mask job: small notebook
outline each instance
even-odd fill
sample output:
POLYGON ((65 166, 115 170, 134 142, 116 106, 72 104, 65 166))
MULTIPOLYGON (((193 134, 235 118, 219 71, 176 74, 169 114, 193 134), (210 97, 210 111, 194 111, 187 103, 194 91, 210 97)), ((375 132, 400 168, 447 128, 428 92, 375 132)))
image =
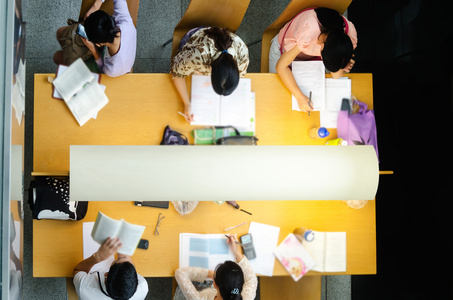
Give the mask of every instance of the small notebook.
POLYGON ((309 270, 313 268, 315 264, 314 260, 296 237, 294 234, 290 233, 280 244, 274 252, 276 257, 291 276, 296 282, 305 275, 309 270))

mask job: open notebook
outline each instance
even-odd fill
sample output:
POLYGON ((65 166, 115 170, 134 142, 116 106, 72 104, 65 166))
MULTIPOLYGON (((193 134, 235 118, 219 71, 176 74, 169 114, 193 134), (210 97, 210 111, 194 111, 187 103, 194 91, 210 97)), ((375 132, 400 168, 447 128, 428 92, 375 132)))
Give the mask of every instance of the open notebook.
POLYGON ((228 96, 223 96, 216 94, 212 87, 210 76, 192 75, 191 99, 192 111, 195 120, 191 122, 191 125, 198 125, 221 126, 231 125, 235 127, 240 131, 255 131, 255 100, 254 95, 251 91, 251 79, 247 78, 241 78, 238 86, 234 92, 228 96))

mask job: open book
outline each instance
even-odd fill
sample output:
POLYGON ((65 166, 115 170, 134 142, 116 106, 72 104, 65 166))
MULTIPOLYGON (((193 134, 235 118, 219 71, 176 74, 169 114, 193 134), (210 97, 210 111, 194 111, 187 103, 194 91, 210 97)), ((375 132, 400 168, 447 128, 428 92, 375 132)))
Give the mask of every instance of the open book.
POLYGON ((228 96, 223 96, 216 94, 212 87, 210 76, 192 75, 191 101, 192 111, 195 120, 191 122, 191 125, 198 125, 221 126, 231 125, 236 127, 240 131, 255 131, 255 100, 254 95, 251 91, 251 79, 247 78, 241 78, 238 86, 234 92, 228 96))
MULTIPOLYGON (((294 61, 292 64, 292 72, 298 86, 304 94, 308 96, 312 91, 312 103, 314 111, 321 111, 320 116, 321 126, 329 128, 337 128, 337 119, 343 98, 351 98, 351 80, 348 78, 332 79, 334 78, 325 78, 325 68, 322 61, 294 61)), ((295 110, 300 111, 297 101, 293 95, 292 97, 292 109, 295 110)))
POLYGON ((79 58, 74 62, 60 75, 53 80, 53 84, 61 97, 62 97, 80 126, 84 125, 90 118, 95 118, 100 110, 108 103, 108 99, 103 90, 93 75, 85 64, 82 59, 79 58))
POLYGON ((213 270, 219 263, 223 263, 227 260, 235 261, 234 255, 231 251, 227 242, 228 240, 224 234, 204 234, 180 233, 179 254, 179 267, 198 267, 213 270))
MULTIPOLYGON (((64 65, 58 65, 57 72, 56 70, 55 78, 59 78, 57 77, 61 75, 68 69, 68 66, 64 65)), ((63 100, 63 98, 62 97, 54 86, 53 88, 52 97, 56 99, 63 100)), ((91 72, 97 82, 101 85, 101 88, 105 89, 105 85, 104 87, 102 84, 100 84, 101 80, 101 74, 97 73, 91 72)))
POLYGON ((101 244, 109 237, 117 237, 121 240, 122 246, 117 253, 128 255, 133 255, 138 244, 145 229, 145 226, 131 224, 123 220, 124 219, 118 220, 113 219, 100 212, 99 212, 96 219, 93 229, 91 233, 92 238, 97 242, 101 244))
POLYGON ((275 250, 274 253, 276 257, 291 276, 296 282, 305 275, 315 264, 314 260, 293 233, 290 233, 280 244, 275 250))
POLYGON ((313 268, 314 271, 323 272, 346 272, 346 232, 323 232, 313 231, 315 236, 314 240, 310 242, 303 240, 302 244, 307 250, 316 262, 316 264, 313 268))

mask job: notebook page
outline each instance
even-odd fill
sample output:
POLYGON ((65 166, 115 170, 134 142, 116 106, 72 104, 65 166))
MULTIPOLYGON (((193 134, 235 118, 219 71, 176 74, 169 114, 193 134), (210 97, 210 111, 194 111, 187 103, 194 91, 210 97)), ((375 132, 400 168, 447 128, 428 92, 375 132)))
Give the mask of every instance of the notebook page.
POLYGON ((194 116, 191 125, 219 125, 220 121, 220 96, 216 94, 212 87, 211 81, 209 76, 194 75, 192 76, 191 99, 191 104, 192 112, 194 116))
POLYGON ((256 255, 255 259, 250 260, 250 263, 255 273, 266 276, 272 276, 275 262, 275 257, 273 252, 277 246, 280 228, 275 226, 268 225, 255 222, 250 223, 249 231, 252 235, 252 237, 256 255))
MULTIPOLYGON (((313 109, 318 111, 325 107, 325 68, 322 61, 293 61, 292 64, 292 72, 295 80, 298 86, 301 90, 303 94, 309 97, 310 91, 312 92, 312 99, 313 109)), ((296 98, 292 95, 292 109, 295 110, 300 111, 296 98)))
POLYGON ((247 78, 241 78, 239 82, 238 86, 233 93, 228 96, 222 96, 220 106, 220 125, 231 125, 236 127, 245 128, 250 127, 251 118, 253 118, 254 112, 254 106, 252 112, 252 105, 253 99, 251 96, 251 79, 247 78))

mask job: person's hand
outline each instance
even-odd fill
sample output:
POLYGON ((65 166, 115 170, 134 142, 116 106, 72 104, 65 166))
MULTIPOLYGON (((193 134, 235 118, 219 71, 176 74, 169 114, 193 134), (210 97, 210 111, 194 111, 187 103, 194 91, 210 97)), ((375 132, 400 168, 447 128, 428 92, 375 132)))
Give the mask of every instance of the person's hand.
POLYGON ((102 1, 100 0, 95 0, 93 4, 87 12, 84 17, 84 20, 92 13, 100 9, 101 5, 102 5, 102 1))
POLYGON ((309 102, 309 98, 304 95, 302 95, 302 97, 297 99, 297 101, 299 108, 302 112, 306 112, 314 110, 313 109, 309 102))
POLYGON ((103 261, 107 259, 114 254, 121 248, 122 244, 118 237, 112 238, 109 237, 100 247, 96 253, 94 255, 97 261, 103 261))
POLYGON ((185 105, 185 110, 184 114, 187 116, 185 118, 187 122, 189 122, 193 121, 193 117, 194 117, 193 113, 191 113, 191 105, 190 103, 185 105))
MULTIPOLYGON (((344 72, 349 73, 353 67, 355 63, 355 61, 352 57, 351 59, 344 69, 343 68, 344 72)), ((353 56, 354 58, 354 55, 353 56)))
POLYGON ((95 44, 90 41, 87 39, 83 37, 81 37, 81 38, 83 42, 86 46, 94 55, 97 50, 96 49, 96 48, 95 44))
POLYGON ((213 280, 214 280, 214 271, 212 270, 208 270, 207 278, 213 280))
POLYGON ((232 234, 228 235, 228 243, 230 248, 236 258, 236 259, 238 262, 243 259, 242 248, 235 242, 239 241, 237 239, 237 234, 231 235, 232 234))

